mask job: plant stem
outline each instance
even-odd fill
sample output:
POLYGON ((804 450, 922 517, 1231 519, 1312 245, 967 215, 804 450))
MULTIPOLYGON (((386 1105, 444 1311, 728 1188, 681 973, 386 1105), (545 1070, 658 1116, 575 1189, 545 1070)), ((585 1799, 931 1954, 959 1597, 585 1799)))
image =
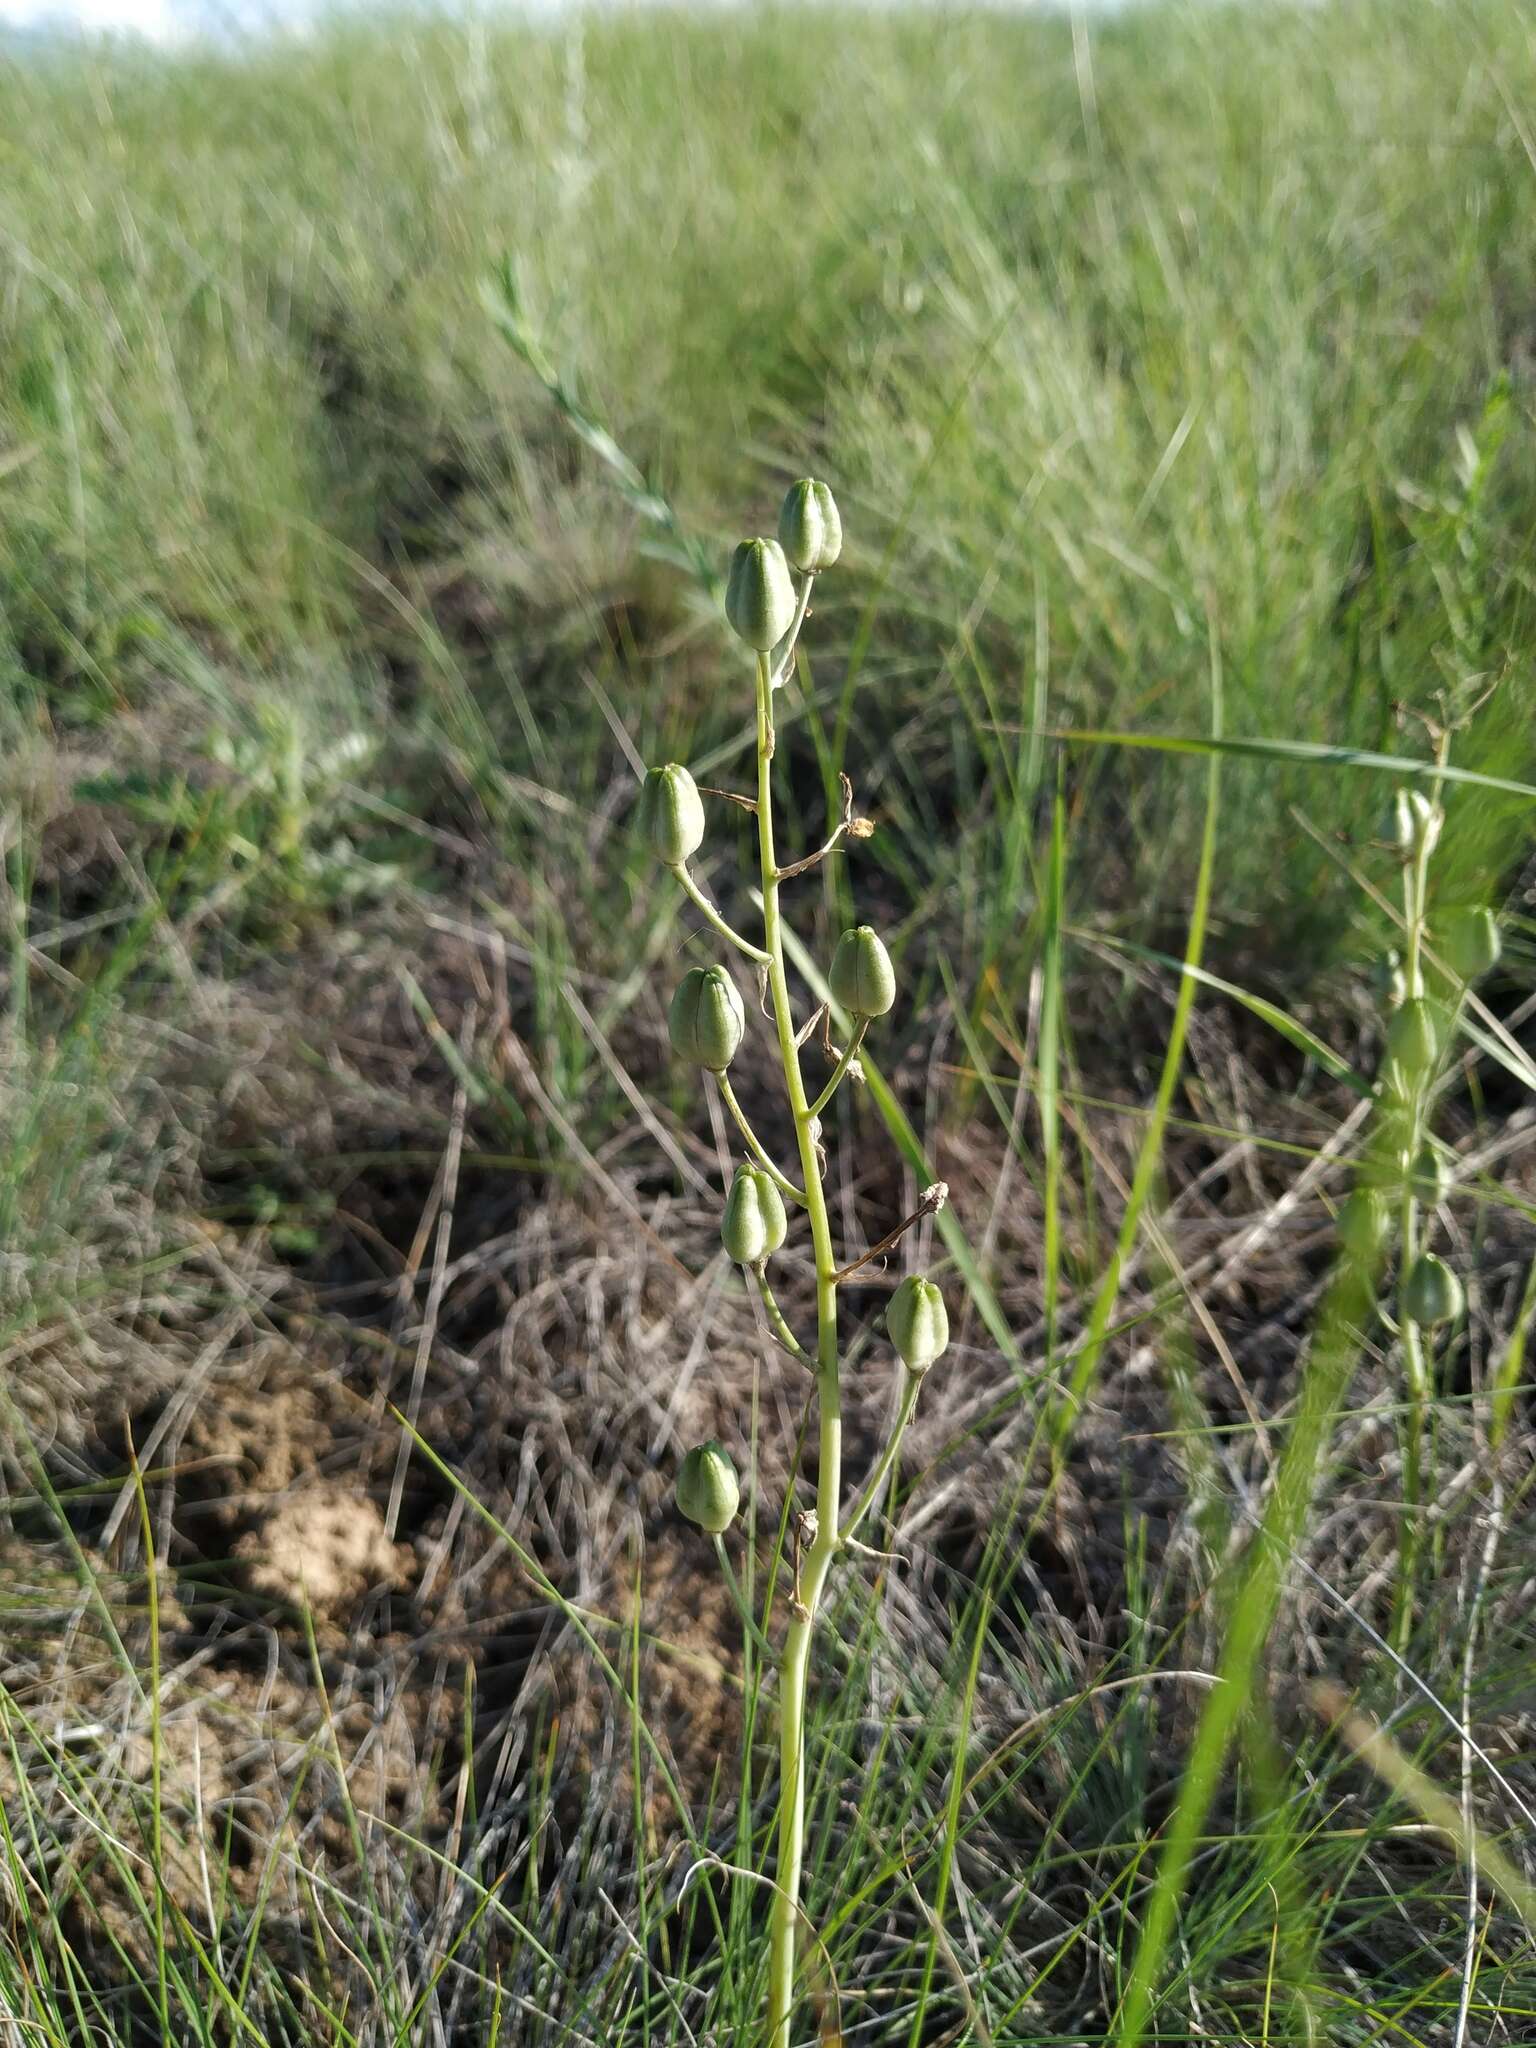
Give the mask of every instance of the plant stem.
POLYGON ((766 1261, 753 1268, 765 1311, 774 1335, 781 1345, 810 1369, 815 1370, 814 1364, 788 1324, 777 1302, 767 1277, 766 1261))
POLYGON ((856 1021, 847 1046, 841 1055, 827 1083, 810 1107, 810 1116, 818 1119, 832 1098, 856 1057, 868 1027, 868 1018, 860 1017, 856 1021))
POLYGON ((801 1073, 790 1005, 780 917, 771 796, 772 731, 772 673, 768 656, 759 654, 757 672, 758 829, 765 945, 770 957, 768 975, 787 1093, 794 1121, 815 1262, 818 1325, 817 1366, 820 1424, 816 1534, 802 1563, 799 1602, 791 1616, 780 1660, 780 1772, 777 1882, 771 1911, 767 2040, 770 2048, 788 2048, 796 1978, 796 1941, 805 1826, 804 1721, 808 1665, 815 1620, 831 1563, 837 1549, 841 1474, 841 1422, 834 1252, 813 1123, 801 1073))
POLYGON ((704 894, 685 865, 677 864, 671 871, 686 895, 714 930, 758 965, 767 965, 769 955, 736 932, 704 894))
POLYGON ((793 662, 796 646, 807 612, 814 579, 813 574, 800 572, 796 612, 789 631, 767 658, 770 672, 770 695, 787 681, 793 662))
POLYGON ((782 1173, 761 1142, 746 1116, 736 1096, 725 1071, 721 1070, 715 1077, 723 1099, 751 1152, 781 1191, 803 1206, 808 1206, 807 1195, 782 1173))
POLYGON ((921 1389, 921 1374, 907 1371, 901 1404, 892 1434, 839 1535, 840 1544, 846 1545, 874 1505, 899 1453, 901 1442, 917 1403, 921 1389))

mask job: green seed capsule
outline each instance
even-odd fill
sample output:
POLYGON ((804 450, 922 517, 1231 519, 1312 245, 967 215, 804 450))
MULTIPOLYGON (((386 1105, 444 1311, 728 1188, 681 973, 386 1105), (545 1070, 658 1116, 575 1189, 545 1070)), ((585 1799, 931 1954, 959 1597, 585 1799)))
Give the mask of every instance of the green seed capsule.
POLYGON ((796 602, 788 564, 779 541, 760 538, 741 542, 734 551, 728 575, 725 603, 727 618, 733 630, 749 647, 766 652, 775 646, 788 631, 794 619, 796 602))
POLYGON ((898 1286, 887 1310, 887 1328, 892 1342, 909 1371, 922 1374, 942 1355, 949 1342, 949 1324, 944 1300, 938 1286, 922 1276, 910 1276, 898 1286))
POLYGON ((1395 1010, 1408 998, 1408 984, 1400 954, 1391 948, 1377 965, 1373 978, 1376 992, 1384 1007, 1395 1010))
POLYGON ((866 925, 846 930, 838 941, 829 975, 829 985, 835 1002, 855 1016, 874 1018, 887 1013, 894 1004, 896 989, 894 971, 888 952, 872 927, 866 925))
POLYGON ((734 1520, 739 1506, 740 1490, 734 1466, 728 1454, 718 1442, 711 1441, 692 1449, 686 1454, 679 1472, 676 1489, 677 1506, 684 1517, 711 1534, 720 1535, 734 1520))
POLYGON ((1452 1185, 1450 1166, 1445 1156, 1433 1142, 1426 1139, 1419 1149, 1412 1167, 1412 1192, 1417 1199, 1431 1207, 1438 1207, 1446 1200, 1452 1185))
POLYGON ((1434 1067, 1438 1051, 1438 1021, 1433 1007, 1425 998, 1412 998, 1402 1004, 1393 1015, 1387 1031, 1386 1052, 1388 1063, 1414 1081, 1434 1067))
POLYGON ((744 1265, 755 1266, 781 1248, 787 1235, 787 1219, 781 1195, 769 1173, 754 1164, 739 1165, 727 1197, 721 1228, 721 1240, 730 1258, 744 1265))
POLYGON ((681 1058, 711 1071, 722 1072, 730 1064, 744 1036, 745 1020, 741 999, 732 980, 720 966, 691 969, 679 985, 670 1005, 668 1022, 672 1046, 681 1058))
POLYGON ((1499 960, 1502 942, 1498 924, 1491 910, 1484 907, 1471 906, 1444 912, 1438 939, 1438 949, 1445 962, 1462 981, 1469 982, 1488 972, 1499 960))
POLYGON ((689 860, 705 836, 705 812, 698 790, 690 771, 680 764, 671 763, 649 770, 642 786, 639 810, 640 825, 655 856, 666 865, 674 868, 689 860))
POLYGON ((1459 1279, 1445 1263, 1433 1254, 1422 1254, 1413 1265, 1403 1286, 1401 1302, 1403 1312, 1409 1320, 1422 1327, 1434 1327, 1454 1319, 1461 1311, 1464 1304, 1464 1293, 1459 1279))
POLYGON ((803 479, 792 485, 783 502, 778 525, 779 540, 790 563, 805 573, 815 573, 831 568, 839 558, 842 544, 842 523, 832 492, 825 483, 811 479, 803 479))
POLYGON ((1443 810, 1427 795, 1419 789, 1399 789, 1389 815, 1387 836, 1406 857, 1431 852, 1438 841, 1444 820, 1443 810))

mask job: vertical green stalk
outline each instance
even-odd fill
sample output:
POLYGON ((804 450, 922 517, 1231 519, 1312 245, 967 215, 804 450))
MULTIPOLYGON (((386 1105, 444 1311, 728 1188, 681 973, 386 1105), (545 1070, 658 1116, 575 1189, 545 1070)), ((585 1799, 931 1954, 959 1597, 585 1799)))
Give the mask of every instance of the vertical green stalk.
MULTIPOLYGON (((1410 1406, 1403 1443, 1405 1511, 1392 1640, 1400 1655, 1406 1652, 1414 1607, 1414 1589, 1420 1553, 1423 1449, 1429 1423, 1429 1375, 1424 1336, 1417 1322, 1406 1311, 1402 1293, 1421 1251, 1419 1205, 1416 1190, 1419 1152, 1426 1128, 1425 1105, 1430 1074, 1413 1075, 1404 1154, 1407 1166, 1402 1182, 1398 1279, 1398 1318, 1410 1406)), ((1411 1002, 1424 998, 1422 956, 1432 835, 1422 832, 1404 872, 1405 964, 1406 999, 1411 1002)), ((1448 734, 1437 741, 1438 765, 1444 766, 1448 744, 1448 734)), ((1432 801, 1439 802, 1441 785, 1437 777, 1431 788, 1432 801)))
POLYGON ((816 1369, 820 1422, 816 1534, 803 1561, 798 1602, 792 1611, 780 1662, 780 1769, 778 1865, 770 1928, 768 2048, 787 2048, 796 1977, 797 1926, 805 1828, 804 1722, 808 1665, 815 1619, 837 1542, 841 1483, 841 1424, 834 1250, 811 1114, 802 1078, 789 998, 779 906, 772 809, 771 769, 774 747, 769 656, 760 653, 757 668, 758 835, 767 972, 788 1098, 794 1121, 815 1262, 818 1331, 816 1369))

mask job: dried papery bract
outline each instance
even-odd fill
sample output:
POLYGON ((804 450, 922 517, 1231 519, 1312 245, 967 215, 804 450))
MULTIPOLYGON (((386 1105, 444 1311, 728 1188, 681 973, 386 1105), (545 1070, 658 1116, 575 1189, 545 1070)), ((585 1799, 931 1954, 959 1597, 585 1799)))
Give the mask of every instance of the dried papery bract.
MULTIPOLYGON (((775 1042, 799 1173, 793 1178, 749 1120, 725 1072, 741 1045, 748 1021, 735 985, 720 965, 690 970, 671 1001, 668 1030, 679 1057, 711 1072, 749 1155, 735 1170, 724 1205, 720 1238, 728 1256, 754 1275, 774 1340, 815 1375, 817 1464, 814 1506, 793 1500, 784 1523, 793 1533, 793 1553, 774 1582, 788 1610, 780 1632, 773 1616, 745 1620, 752 1638, 776 1667, 780 1757, 777 1859, 770 1912, 767 2030, 768 2048, 788 2048, 795 1995, 806 1821, 805 1716, 811 1642, 834 1562, 853 1548, 853 1531, 873 1508, 892 1469, 922 1379, 948 1343, 948 1317, 937 1283, 923 1276, 902 1283, 887 1310, 887 1326, 904 1366, 904 1394, 894 1423, 859 1494, 844 1504, 838 1284, 865 1261, 839 1264, 824 1187, 823 1113, 845 1078, 860 1071, 854 1055, 872 1021, 892 1011, 897 981, 888 951, 870 926, 857 926, 840 937, 828 977, 833 1003, 853 1020, 849 1042, 840 1053, 823 1034, 833 1070, 813 1098, 800 1067, 814 1017, 796 1018, 789 989, 780 891, 843 843, 868 837, 845 776, 843 807, 822 847, 782 866, 777 855, 772 782, 774 692, 790 678, 813 578, 838 560, 843 528, 828 487, 806 478, 791 488, 781 512, 778 539, 744 540, 731 557, 725 597, 726 622, 755 657, 755 681, 757 886, 762 906, 762 945, 743 937, 699 890, 685 867, 703 838, 693 777, 677 763, 651 772, 642 816, 649 841, 714 932, 754 962, 775 1042), (787 1245, 786 1199, 804 1207, 814 1273, 817 1323, 814 1343, 803 1343, 790 1328, 767 1282, 767 1263, 787 1245)), ((712 1535, 735 1601, 740 1593, 722 1538, 739 1504, 734 1469, 721 1445, 690 1450, 677 1480, 679 1510, 712 1535)), ((935 1212, 944 1191, 938 1190, 888 1241, 935 1212)))

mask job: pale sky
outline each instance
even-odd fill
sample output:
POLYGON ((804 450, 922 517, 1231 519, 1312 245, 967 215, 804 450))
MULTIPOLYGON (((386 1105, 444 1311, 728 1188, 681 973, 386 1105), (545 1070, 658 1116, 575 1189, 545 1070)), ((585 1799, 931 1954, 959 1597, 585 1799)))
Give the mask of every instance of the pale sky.
POLYGON ((0 26, 79 28, 87 32, 118 31, 137 33, 157 41, 168 41, 196 30, 222 26, 255 27, 282 21, 298 21, 315 11, 309 0, 0 0, 0 26))
POLYGON ((91 33, 106 30, 132 30, 158 41, 170 40, 188 28, 196 15, 196 5, 182 0, 0 0, 0 24, 28 27, 41 25, 78 27, 91 33))
POLYGON ((172 0, 69 0, 67 5, 50 5, 47 0, 0 0, 0 21, 26 26, 41 21, 69 21, 90 29, 130 27, 160 38, 173 30, 172 0))

